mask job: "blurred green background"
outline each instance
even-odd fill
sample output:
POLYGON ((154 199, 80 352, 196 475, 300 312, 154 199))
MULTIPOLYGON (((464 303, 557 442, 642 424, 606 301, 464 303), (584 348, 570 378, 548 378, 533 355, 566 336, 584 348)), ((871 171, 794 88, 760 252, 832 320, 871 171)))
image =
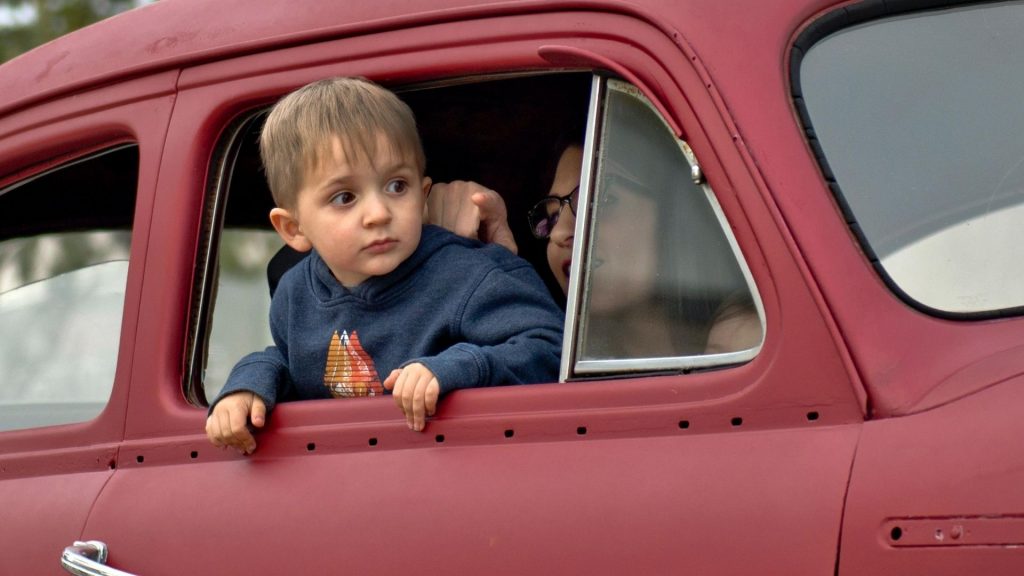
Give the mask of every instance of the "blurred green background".
POLYGON ((123 11, 152 2, 154 0, 0 0, 0 63, 11 59, 20 54, 57 37, 123 11))

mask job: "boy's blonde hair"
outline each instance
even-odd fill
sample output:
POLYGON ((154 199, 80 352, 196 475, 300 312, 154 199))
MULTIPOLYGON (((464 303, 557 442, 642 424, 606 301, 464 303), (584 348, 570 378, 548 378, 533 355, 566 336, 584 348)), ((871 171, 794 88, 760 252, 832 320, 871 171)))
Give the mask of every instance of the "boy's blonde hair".
POLYGON ((425 157, 411 109, 393 93, 370 81, 360 78, 332 78, 313 82, 285 96, 273 107, 263 127, 260 144, 261 155, 268 182, 276 205, 289 209, 294 207, 306 176, 320 167, 330 154, 332 139, 338 138, 349 159, 359 159, 361 154, 372 157, 377 153, 378 137, 382 135, 395 152, 414 157, 421 175, 425 170, 425 157))

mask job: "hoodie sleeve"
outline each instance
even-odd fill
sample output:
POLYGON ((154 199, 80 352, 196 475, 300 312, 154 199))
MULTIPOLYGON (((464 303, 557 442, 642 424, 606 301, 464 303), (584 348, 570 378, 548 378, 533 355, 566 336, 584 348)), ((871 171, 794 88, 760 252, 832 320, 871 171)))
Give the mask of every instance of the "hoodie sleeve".
POLYGON ((286 396, 290 383, 287 355, 287 344, 289 296, 288 284, 282 283, 272 299, 270 314, 270 330, 275 345, 260 351, 251 353, 242 358, 232 369, 224 386, 214 402, 210 404, 210 412, 221 399, 230 394, 242 391, 253 392, 263 400, 269 413, 275 406, 279 398, 286 396))
POLYGON ((424 364, 437 377, 442 394, 456 389, 485 386, 549 382, 557 381, 560 360, 564 315, 529 262, 517 258, 509 267, 491 269, 470 292, 454 322, 453 330, 462 341, 436 356, 410 360, 424 364))

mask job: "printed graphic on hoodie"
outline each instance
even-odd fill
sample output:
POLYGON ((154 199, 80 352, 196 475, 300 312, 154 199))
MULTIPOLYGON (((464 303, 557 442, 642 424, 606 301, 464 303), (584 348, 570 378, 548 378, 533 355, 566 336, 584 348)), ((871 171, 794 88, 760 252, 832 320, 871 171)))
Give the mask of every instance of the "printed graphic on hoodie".
POLYGON ((324 378, 324 384, 335 398, 346 398, 383 395, 384 391, 373 361, 360 344, 356 331, 349 333, 343 330, 339 336, 339 331, 334 331, 328 352, 324 378))

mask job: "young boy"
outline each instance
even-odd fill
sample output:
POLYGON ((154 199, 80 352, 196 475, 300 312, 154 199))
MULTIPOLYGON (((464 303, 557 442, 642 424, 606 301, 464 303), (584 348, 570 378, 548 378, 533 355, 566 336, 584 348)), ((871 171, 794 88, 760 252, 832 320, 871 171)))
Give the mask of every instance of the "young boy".
POLYGON ((441 394, 460 388, 556 380, 560 358, 562 314, 531 265, 503 248, 465 239, 423 222, 431 180, 424 176, 425 159, 411 110, 391 92, 363 79, 341 78, 314 82, 283 98, 268 115, 261 138, 261 156, 276 205, 269 214, 274 228, 291 248, 312 253, 282 277, 272 300, 269 323, 275 345, 239 360, 210 411, 205 431, 213 444, 251 453, 257 446, 246 422, 259 429, 278 400, 380 395, 390 390, 411 429, 421 431, 441 394))

